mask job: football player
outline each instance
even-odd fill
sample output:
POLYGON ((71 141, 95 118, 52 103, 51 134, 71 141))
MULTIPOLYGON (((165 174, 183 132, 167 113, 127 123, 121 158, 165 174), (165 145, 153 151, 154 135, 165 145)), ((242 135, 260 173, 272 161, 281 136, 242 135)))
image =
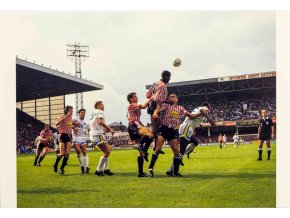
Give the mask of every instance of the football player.
MULTIPOLYGON (((209 103, 205 102, 200 105, 202 106, 195 109, 191 112, 192 117, 187 117, 184 121, 179 127, 180 150, 180 152, 182 158, 185 154, 189 155, 194 149, 199 144, 197 139, 195 136, 195 128, 199 127, 204 120, 205 119, 207 119, 209 123, 213 126, 215 125, 215 122, 210 118, 208 114, 210 110, 210 106, 209 103)), ((166 173, 167 175, 171 175, 174 169, 173 163, 169 168, 166 173)))
POLYGON ((88 156, 86 152, 87 148, 86 136, 88 131, 88 125, 85 120, 85 116, 86 110, 81 108, 78 112, 78 118, 74 119, 73 122, 73 144, 77 155, 77 159, 78 159, 82 174, 87 173, 88 175, 89 171, 89 160, 88 156), (81 154, 83 155, 84 163, 82 161, 81 154))
POLYGON ((59 174, 62 175, 65 173, 64 168, 67 164, 68 161, 71 148, 72 138, 72 119, 73 107, 71 106, 66 106, 64 112, 64 114, 59 117, 56 123, 57 128, 58 126, 59 136, 59 143, 60 151, 53 166, 54 170, 54 172, 57 172, 58 163, 59 163, 62 158, 63 158, 62 164, 60 168, 59 174))
POLYGON ((108 175, 110 176, 114 174, 110 170, 108 165, 109 161, 110 151, 107 142, 107 138, 105 134, 106 131, 111 133, 113 137, 114 133, 114 130, 105 123, 104 109, 104 105, 102 101, 97 101, 94 106, 95 109, 90 119, 89 128, 90 139, 92 143, 93 146, 97 145, 103 152, 103 156, 100 159, 99 163, 95 172, 95 175, 101 176, 108 175), (104 167, 104 171, 102 171, 103 165, 104 167))
POLYGON ((138 177, 146 177, 146 175, 143 171, 144 158, 148 163, 148 152, 147 152, 154 138, 154 136, 152 132, 144 126, 140 120, 141 113, 141 109, 145 109, 148 105, 151 100, 151 98, 148 100, 143 104, 138 104, 138 98, 135 92, 133 92, 128 94, 127 99, 129 103, 128 110, 128 130, 131 141, 132 140, 138 141, 140 144, 139 150, 139 154, 137 158, 138 168, 138 177))
POLYGON ((40 133, 39 137, 38 138, 37 146, 36 155, 34 162, 34 166, 41 166, 40 164, 45 157, 46 154, 48 149, 48 145, 50 145, 53 141, 53 136, 52 132, 49 128, 49 125, 45 123, 44 128, 40 133))

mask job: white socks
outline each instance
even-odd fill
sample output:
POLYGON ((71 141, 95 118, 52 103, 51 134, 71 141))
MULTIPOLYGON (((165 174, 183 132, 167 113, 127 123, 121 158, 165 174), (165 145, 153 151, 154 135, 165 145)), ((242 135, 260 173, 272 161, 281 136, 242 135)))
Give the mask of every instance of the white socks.
POLYGON ((103 166, 105 163, 106 161, 107 163, 107 157, 106 159, 103 155, 100 159, 99 163, 97 167, 97 171, 101 171, 103 167, 103 166))
POLYGON ((109 158, 110 157, 106 158, 105 165, 105 170, 108 170, 110 168, 108 166, 109 158))
POLYGON ((83 165, 81 158, 81 155, 77 155, 78 161, 81 168, 83 165))
POLYGON ((184 154, 186 155, 187 154, 191 151, 193 151, 194 148, 191 142, 190 144, 187 145, 189 146, 187 146, 184 154))
POLYGON ((89 166, 89 159, 87 155, 85 155, 84 158, 84 163, 87 169, 89 166))

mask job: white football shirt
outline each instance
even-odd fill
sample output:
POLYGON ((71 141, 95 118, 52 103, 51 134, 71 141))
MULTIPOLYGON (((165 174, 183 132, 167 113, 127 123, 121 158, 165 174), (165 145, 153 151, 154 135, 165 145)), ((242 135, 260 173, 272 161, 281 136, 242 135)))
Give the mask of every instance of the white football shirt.
POLYGON ((105 128, 98 124, 98 120, 99 118, 103 118, 103 119, 105 123, 104 111, 103 111, 99 109, 95 109, 95 110, 92 114, 90 118, 90 124, 89 122, 90 130, 90 136, 94 135, 103 134, 105 133, 105 128))
MULTIPOLYGON (((191 119, 187 117, 186 118, 186 119, 182 122, 187 124, 189 125, 193 128, 199 127, 202 122, 204 121, 205 117, 202 115, 199 116, 199 117, 192 119, 191 119)), ((206 111, 207 112, 208 112, 208 108, 205 106, 201 107, 198 107, 194 109, 191 113, 192 114, 199 114, 202 109, 206 111)))
POLYGON ((88 130, 88 126, 84 119, 82 121, 79 117, 74 119, 73 118, 73 123, 76 122, 80 123, 78 124, 80 125, 75 127, 79 129, 77 131, 73 131, 73 139, 80 138, 86 138, 87 130, 88 130))

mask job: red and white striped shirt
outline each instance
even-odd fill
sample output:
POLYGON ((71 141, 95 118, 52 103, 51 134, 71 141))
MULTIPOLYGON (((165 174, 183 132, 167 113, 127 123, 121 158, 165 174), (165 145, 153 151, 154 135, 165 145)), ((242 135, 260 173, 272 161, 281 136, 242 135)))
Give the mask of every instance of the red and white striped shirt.
MULTIPOLYGON (((61 135, 61 133, 70 134, 71 136, 72 132, 72 125, 73 127, 72 117, 70 116, 68 117, 67 117, 59 123, 58 130, 61 135)), ((61 115, 58 119, 58 120, 63 119, 64 116, 67 116, 63 114, 64 115, 61 115)))
POLYGON ((152 97, 153 95, 153 99, 157 104, 157 108, 159 108, 164 101, 168 100, 168 96, 167 85, 161 80, 154 83, 153 84, 148 91, 147 90, 146 96, 148 99, 152 97))
MULTIPOLYGON (((45 131, 47 130, 42 130, 40 133, 40 138, 45 139, 49 139, 53 137, 52 131, 51 130, 45 131)), ((40 142, 40 140, 38 141, 41 143, 48 144, 48 142, 40 142)))
POLYGON ((134 122, 137 126, 139 128, 143 126, 144 126, 140 120, 141 113, 141 109, 140 109, 138 104, 136 103, 131 103, 130 105, 129 103, 128 110, 128 121, 129 123, 134 122))
POLYGON ((131 122, 137 121, 140 122, 141 110, 139 107, 140 106, 136 103, 130 103, 128 107, 128 120, 129 124, 131 122))
POLYGON ((164 125, 170 128, 178 128, 178 126, 180 123, 180 117, 186 113, 187 112, 184 107, 183 107, 179 105, 175 105, 163 104, 167 106, 166 107, 165 111, 163 111, 163 112, 160 119, 161 123, 161 125, 164 125))

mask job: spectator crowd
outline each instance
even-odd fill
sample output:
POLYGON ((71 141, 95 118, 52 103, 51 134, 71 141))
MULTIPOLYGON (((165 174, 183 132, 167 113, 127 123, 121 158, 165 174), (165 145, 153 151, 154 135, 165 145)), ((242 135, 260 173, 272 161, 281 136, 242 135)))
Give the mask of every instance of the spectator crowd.
MULTIPOLYGON (((266 109, 271 117, 276 117, 276 96, 273 94, 271 95, 257 94, 247 95, 246 94, 209 96, 208 101, 212 105, 212 110, 209 114, 211 118, 217 122, 222 121, 233 121, 255 119, 260 118, 260 109, 266 109)), ((17 109, 17 147, 17 153, 31 153, 36 146, 35 143, 35 139, 39 134, 43 127, 43 123, 28 115, 20 110, 17 109)), ((135 144, 135 143, 130 140, 128 133, 123 131, 122 134, 116 134, 113 136, 109 136, 109 144, 113 145, 116 147, 130 147, 135 144)), ((203 101, 193 100, 188 100, 180 99, 179 104, 185 107, 189 112, 200 105, 203 101)), ((216 142, 217 138, 216 136, 209 137, 200 135, 199 138, 200 142, 204 144, 216 142)), ((118 123, 119 126, 123 126, 122 123, 118 123)), ((233 136, 229 135, 229 139, 233 136)))
MULTIPOLYGON (((259 119, 260 115, 260 109, 266 109, 270 117, 276 117, 276 99, 274 95, 260 95, 256 96, 250 95, 243 95, 227 96, 223 95, 218 97, 210 97, 208 100, 212 107, 210 114, 213 120, 217 121, 235 121, 240 120, 259 119)), ((192 102, 186 101, 184 104, 180 103, 182 105, 189 111, 191 111, 195 108, 199 106, 202 102, 192 102)))

